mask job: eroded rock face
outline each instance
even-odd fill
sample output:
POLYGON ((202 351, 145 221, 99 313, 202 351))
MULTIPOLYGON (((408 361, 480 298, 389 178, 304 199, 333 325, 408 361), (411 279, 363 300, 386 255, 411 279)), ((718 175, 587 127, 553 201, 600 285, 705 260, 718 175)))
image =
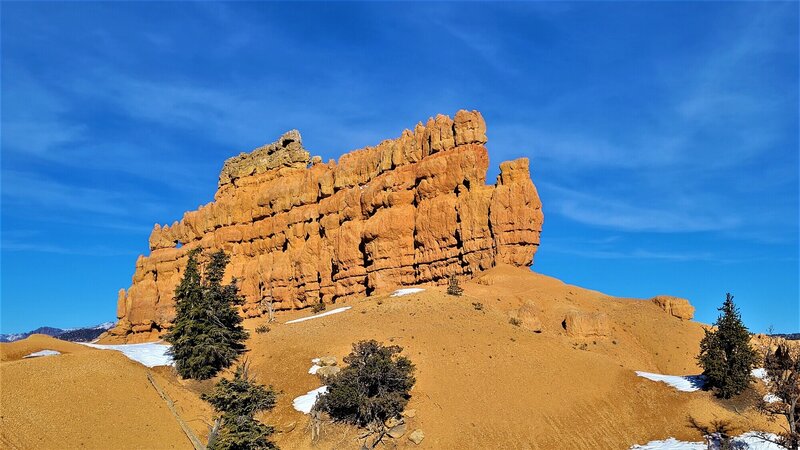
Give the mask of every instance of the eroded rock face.
POLYGON ((566 315, 562 324, 568 335, 572 337, 582 338, 593 337, 604 337, 609 335, 611 329, 610 322, 607 315, 603 313, 594 313, 575 311, 569 311, 566 315))
POLYGON ((669 314, 682 320, 692 320, 695 310, 695 309, 687 299, 664 295, 658 295, 650 300, 669 314))
POLYGON ((138 258, 131 288, 118 294, 118 314, 122 327, 113 331, 117 335, 167 329, 174 318, 173 292, 182 275, 189 249, 224 249, 232 258, 225 277, 237 279, 244 299, 243 314, 250 317, 263 314, 263 299, 273 299, 275 309, 288 309, 393 290, 399 286, 424 283, 446 283, 450 274, 467 275, 503 263, 530 267, 537 249, 543 218, 539 197, 530 177, 527 158, 501 163, 501 172, 494 186, 484 184, 488 165, 485 122, 478 111, 461 111, 452 118, 441 115, 402 133, 399 138, 348 153, 326 164, 308 155, 296 130, 283 135, 277 142, 227 160, 220 175, 219 186, 213 202, 185 214, 181 220, 165 226, 156 225, 150 237, 151 255, 138 258))

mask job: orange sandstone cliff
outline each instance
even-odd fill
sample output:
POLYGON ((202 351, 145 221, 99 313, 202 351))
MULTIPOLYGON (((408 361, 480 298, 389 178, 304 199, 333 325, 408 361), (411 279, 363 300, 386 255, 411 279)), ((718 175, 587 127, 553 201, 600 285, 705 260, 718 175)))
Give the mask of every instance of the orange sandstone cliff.
POLYGON ((442 282, 451 275, 468 275, 502 263, 530 267, 539 242, 543 218, 540 199, 530 177, 527 158, 502 163, 496 184, 486 185, 488 162, 486 126, 480 112, 461 110, 452 118, 440 115, 401 133, 401 137, 345 154, 336 162, 322 163, 319 157, 310 158, 297 131, 290 131, 275 142, 225 161, 214 201, 186 214, 171 225, 155 226, 150 237, 150 256, 139 256, 131 287, 119 292, 117 314, 119 321, 111 334, 127 338, 136 333, 138 339, 154 337, 174 320, 174 289, 179 282, 189 249, 223 249, 232 257, 226 276, 237 279, 245 302, 242 314, 251 317, 261 315, 263 299, 272 299, 276 309, 300 308, 314 304, 384 292, 399 286, 442 282))

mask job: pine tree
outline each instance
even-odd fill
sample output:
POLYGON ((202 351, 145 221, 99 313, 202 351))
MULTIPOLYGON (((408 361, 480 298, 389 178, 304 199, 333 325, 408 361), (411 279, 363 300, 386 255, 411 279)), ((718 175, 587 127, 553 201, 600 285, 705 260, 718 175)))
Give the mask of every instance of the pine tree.
POLYGON ((751 371, 756 362, 757 356, 755 351, 750 345, 750 334, 743 323, 738 309, 733 302, 732 294, 727 294, 726 299, 722 306, 718 309, 721 313, 714 325, 714 330, 704 330, 705 334, 700 344, 700 353, 697 360, 703 369, 707 388, 714 390, 719 397, 728 398, 739 394, 747 388, 751 380, 751 371))
POLYGON ((276 394, 272 387, 266 388, 262 385, 256 383, 249 373, 249 366, 246 361, 237 367, 232 380, 223 379, 218 382, 211 394, 203 394, 202 398, 210 403, 221 416, 209 437, 208 450, 271 450, 279 448, 269 438, 274 432, 274 428, 258 421, 253 417, 256 413, 274 408, 276 401, 276 394))
POLYGON ((201 279, 198 261, 200 254, 199 248, 189 252, 187 266, 183 277, 175 292, 176 316, 173 327, 164 339, 172 344, 170 352, 175 362, 176 369, 183 378, 206 379, 213 377, 221 370, 230 366, 244 349, 243 341, 248 338, 234 305, 242 302, 235 281, 228 285, 221 284, 228 257, 221 251, 212 254, 204 275, 201 279))

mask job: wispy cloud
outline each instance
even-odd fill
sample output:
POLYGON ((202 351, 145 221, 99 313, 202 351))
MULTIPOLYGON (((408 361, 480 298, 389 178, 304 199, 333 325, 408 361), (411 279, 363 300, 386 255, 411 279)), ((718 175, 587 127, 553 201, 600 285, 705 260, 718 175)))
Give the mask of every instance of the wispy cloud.
POLYGON ((138 252, 123 248, 117 248, 102 246, 78 247, 72 247, 36 242, 26 242, 10 241, 3 239, 0 249, 5 252, 23 252, 46 253, 69 255, 94 256, 98 257, 117 256, 136 256, 138 252))
POLYGON ((603 195, 597 195, 544 182, 541 186, 543 192, 551 195, 546 199, 549 206, 561 215, 579 223, 622 231, 640 231, 680 233, 731 229, 740 224, 740 218, 716 212, 705 204, 685 204, 679 208, 674 204, 655 207, 651 201, 647 206, 638 202, 627 202, 618 197, 603 195))

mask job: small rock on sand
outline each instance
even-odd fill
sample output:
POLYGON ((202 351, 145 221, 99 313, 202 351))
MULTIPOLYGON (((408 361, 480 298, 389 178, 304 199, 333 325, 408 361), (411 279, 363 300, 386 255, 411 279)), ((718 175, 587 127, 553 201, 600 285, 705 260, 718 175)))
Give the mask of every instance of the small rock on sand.
POLYGON ((336 366, 337 364, 337 358, 334 356, 323 356, 318 358, 318 364, 321 366, 336 366))
POLYGON ((425 436, 422 430, 418 429, 414 431, 408 436, 409 441, 410 439, 414 444, 418 445, 421 443, 425 436))
POLYGON ((322 366, 324 367, 320 367, 316 372, 316 376, 317 375, 321 378, 332 376, 337 374, 342 370, 338 367, 334 366, 322 366))
POLYGON ((396 439, 401 437, 405 434, 406 430, 406 424, 404 423, 400 423, 389 430, 387 434, 391 437, 396 439))

